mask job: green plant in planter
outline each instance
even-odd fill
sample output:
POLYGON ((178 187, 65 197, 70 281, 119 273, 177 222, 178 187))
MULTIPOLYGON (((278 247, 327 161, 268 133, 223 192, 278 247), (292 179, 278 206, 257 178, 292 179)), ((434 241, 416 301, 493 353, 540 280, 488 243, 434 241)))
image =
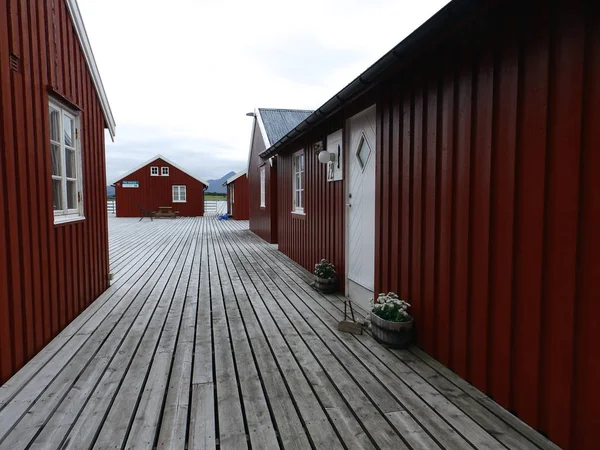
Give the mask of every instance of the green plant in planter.
POLYGON ((412 320, 412 316, 407 312, 411 305, 403 300, 399 299, 398 295, 392 292, 386 294, 380 293, 376 300, 371 299, 373 306, 372 310, 373 314, 384 320, 391 322, 407 322, 412 320))
POLYGON ((315 264, 315 271, 314 273, 316 277, 326 279, 334 279, 337 275, 336 270, 334 265, 326 260, 327 259, 322 259, 319 263, 315 264))

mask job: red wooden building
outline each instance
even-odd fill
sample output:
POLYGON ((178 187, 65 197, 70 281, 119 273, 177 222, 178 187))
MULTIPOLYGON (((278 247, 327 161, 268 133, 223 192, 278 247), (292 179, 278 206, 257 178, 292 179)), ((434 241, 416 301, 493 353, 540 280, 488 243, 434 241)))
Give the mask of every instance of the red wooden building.
POLYGON ((58 0, 51 2, 1 0, 0 5, 0 202, 2 209, 0 220, 0 362, 0 385, 17 371, 106 289, 109 283, 105 161, 105 128, 114 138, 115 124, 77 5, 76 0, 58 0))
POLYGON ((141 217, 141 209, 155 211, 159 211, 160 207, 171 207, 173 211, 178 211, 180 216, 204 216, 204 192, 208 187, 208 183, 192 175, 176 164, 161 155, 157 155, 139 166, 129 171, 111 184, 115 186, 116 206, 116 217, 141 217))
POLYGON ((258 108, 252 113, 247 114, 254 117, 251 136, 247 173, 249 189, 249 226, 251 231, 270 243, 276 243, 278 234, 277 227, 277 157, 262 159, 259 155, 278 141, 297 125, 309 116, 313 111, 285 109, 258 108))
POLYGON ((576 450, 598 448, 596 433, 600 426, 600 359, 596 345, 600 340, 600 195, 600 17, 594 2, 473 1, 454 0, 279 141, 268 147, 252 165, 278 155, 278 249, 309 269, 322 257, 332 260, 340 270, 342 291, 364 303, 372 292, 395 291, 412 303, 421 347, 560 446, 576 450), (324 149, 330 153, 328 165, 319 163, 318 155, 324 149))
POLYGON ((247 170, 244 170, 237 173, 226 181, 223 185, 227 187, 227 199, 228 213, 233 219, 240 220, 248 220, 249 216, 249 195, 247 170))

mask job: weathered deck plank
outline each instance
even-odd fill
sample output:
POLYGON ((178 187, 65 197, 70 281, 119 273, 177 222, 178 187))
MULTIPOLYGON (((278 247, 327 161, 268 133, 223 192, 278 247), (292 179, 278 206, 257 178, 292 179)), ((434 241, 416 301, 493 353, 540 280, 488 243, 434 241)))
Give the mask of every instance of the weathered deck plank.
POLYGON ((391 351, 378 345, 369 334, 349 335, 336 330, 344 308, 336 296, 324 296, 310 288, 311 275, 248 231, 246 222, 221 222, 213 218, 185 218, 175 221, 110 220, 111 270, 115 277, 111 287, 0 390, 0 449, 107 448, 248 448, 358 448, 429 449, 436 448, 553 449, 557 448, 480 392, 416 348, 405 351, 391 351))

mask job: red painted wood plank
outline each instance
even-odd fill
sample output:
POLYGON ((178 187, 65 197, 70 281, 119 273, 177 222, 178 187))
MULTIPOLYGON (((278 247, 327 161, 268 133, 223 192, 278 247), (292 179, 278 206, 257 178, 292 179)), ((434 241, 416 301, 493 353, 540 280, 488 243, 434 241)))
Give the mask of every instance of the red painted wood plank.
MULTIPOLYGON (((10 260, 8 239, 9 239, 8 229, 10 225, 3 220, 0 223, 0 346, 0 384, 4 383, 13 373, 13 351, 9 297, 10 293, 9 286, 9 268, 10 260)), ((8 34, 3 32, 0 36, 0 91, 8 93, 7 98, 10 94, 10 70, 8 34)), ((11 130, 2 129, 0 135, 0 188, 4 194, 8 192, 5 158, 9 151, 13 146, 13 139, 11 130)), ((0 124, 6 126, 12 122, 12 112, 9 101, 0 104, 0 124)), ((8 30, 7 15, 0 15, 0 30, 8 30)), ((6 5, 2 6, 6 9, 6 5)))
POLYGON ((469 333, 469 373, 471 382, 484 392, 487 388, 488 329, 489 275, 489 249, 491 172, 492 134, 494 100, 493 96, 494 76, 494 60, 490 49, 486 48, 480 56, 477 69, 476 96, 476 111, 473 115, 474 120, 473 162, 471 193, 472 201, 470 243, 471 247, 470 306, 469 317, 470 322, 469 333))
POLYGON ((412 152, 413 126, 414 122, 413 115, 413 106, 412 92, 408 91, 404 93, 403 104, 402 165, 402 196, 401 235, 401 273, 400 294, 403 299, 410 301, 411 289, 411 235, 412 199, 412 152))
MULTIPOLYGON (((17 125, 22 123, 21 117, 16 115, 15 104, 21 105, 21 100, 15 97, 22 94, 22 89, 20 83, 20 75, 14 75, 7 71, 2 71, 3 79, 0 85, 6 96, 1 106, 3 109, 5 142, 4 153, 5 183, 8 188, 5 195, 5 211, 19 211, 18 193, 13 187, 19 185, 20 179, 17 164, 18 160, 16 153, 23 150, 24 133, 17 125), (15 85, 15 77, 19 79, 15 85)), ((13 346, 13 367, 20 368, 25 360, 25 350, 22 307, 21 269, 22 265, 20 239, 21 241, 19 215, 14 213, 6 215, 8 237, 7 246, 10 265, 7 276, 9 289, 11 326, 13 346)), ((6 26, 0 29, 9 30, 9 33, 1 33, 3 41, 0 45, 1 53, 8 55, 10 50, 20 53, 20 46, 18 32, 18 10, 16 0, 12 0, 10 4, 9 21, 6 26), (8 35, 11 36, 11 42, 7 41, 8 35)))
MULTIPOLYGON (((17 180, 19 188, 17 192, 17 201, 19 205, 30 204, 31 197, 28 168, 30 167, 28 155, 32 146, 32 105, 30 93, 29 64, 30 58, 28 28, 25 5, 22 1, 10 3, 16 16, 14 23, 18 28, 17 32, 20 45, 21 60, 22 64, 18 75, 13 76, 13 112, 16 140, 15 157, 17 180)), ((21 283, 21 297, 18 302, 14 299, 15 303, 14 308, 22 308, 24 333, 24 356, 26 361, 32 357, 35 351, 33 291, 33 279, 25 281, 23 273, 34 275, 32 268, 32 253, 31 248, 32 234, 30 225, 29 208, 19 207, 18 211, 19 229, 20 273, 16 275, 15 282, 21 283)))
POLYGON ((393 164, 390 148, 390 103, 385 101, 377 110, 377 131, 378 141, 376 145, 376 176, 377 184, 375 198, 376 203, 375 248, 376 267, 375 274, 375 292, 387 292, 391 289, 389 272, 391 255, 390 250, 390 187, 391 183, 389 167, 393 164))
POLYGON ((584 87, 583 126, 580 185, 580 208, 578 240, 577 277, 575 313, 575 338, 574 347, 575 355, 573 377, 573 394, 570 449, 592 450, 596 444, 594 437, 600 428, 600 383, 600 362, 596 343, 600 341, 600 306, 597 283, 600 278, 600 236, 600 180, 597 176, 600 172, 600 136, 597 125, 600 121, 600 33, 597 20, 589 22, 585 48, 586 66, 584 87))
POLYGON ((422 319, 422 250, 423 202, 423 168, 424 164, 423 159, 423 155, 424 114, 424 89, 419 82, 415 90, 414 105, 414 127, 413 150, 413 162, 412 197, 413 201, 412 216, 412 233, 411 288, 409 302, 412 306, 412 311, 419 327, 422 319))
POLYGON ((439 259, 436 320, 437 328, 436 357, 445 365, 450 365, 451 319, 451 312, 452 295, 451 288, 452 272, 453 200, 453 193, 454 179, 453 172, 454 148, 455 110, 455 94, 456 86, 452 66, 448 66, 444 79, 442 99, 441 135, 440 170, 440 187, 439 192, 440 198, 439 243, 439 259))
POLYGON ((455 205, 453 229, 453 237, 454 247, 453 256, 454 274, 452 298, 451 355, 451 368, 463 378, 467 377, 468 352, 467 341, 469 322, 468 307, 469 285, 469 224, 471 201, 470 193, 472 116, 471 111, 473 83, 471 57, 467 49, 467 54, 463 56, 458 82, 458 95, 456 99, 458 107, 455 125, 456 141, 455 156, 456 170, 454 179, 455 205))
POLYGON ((436 292, 437 250, 437 226, 438 220, 437 213, 438 191, 437 181, 438 161, 438 82, 437 77, 430 80, 427 87, 426 139, 424 157, 425 162, 424 183, 424 237, 423 292, 423 311, 421 325, 421 329, 425 331, 422 342, 424 350, 431 354, 435 353, 436 332, 437 328, 436 319, 436 292))
POLYGON ((519 99, 519 113, 516 184, 517 188, 515 217, 514 304, 514 317, 512 346, 513 362, 511 373, 513 384, 511 391, 511 400, 512 408, 525 422, 537 428, 539 371, 542 269, 543 249, 546 142, 547 125, 546 121, 548 80, 548 51, 549 37, 547 29, 536 27, 540 31, 534 36, 530 36, 523 51, 523 80, 522 93, 519 99))
POLYGON ((391 166, 391 196, 390 201, 391 231, 390 250, 391 254, 390 267, 390 290, 396 293, 400 293, 400 275, 401 259, 400 236, 401 202, 402 194, 401 189, 402 151, 401 147, 402 125, 401 109, 402 99, 397 91, 393 91, 392 116, 392 136, 390 152, 393 154, 393 162, 391 166))
POLYGON ((490 281, 490 302, 489 321, 490 331, 488 388, 495 401, 506 408, 510 407, 511 369, 511 343, 513 280, 514 218, 515 178, 516 127, 518 115, 519 52, 518 43, 513 39, 508 39, 499 57, 495 85, 494 102, 496 107, 493 134, 494 138, 492 160, 492 205, 490 255, 491 262, 490 281))
POLYGON ((553 74, 550 87, 550 108, 548 128, 548 161, 547 168, 546 215, 544 280, 541 339, 543 343, 540 368, 541 372, 539 414, 540 428, 546 431, 553 441, 564 448, 568 445, 570 437, 570 422, 558 412, 571 410, 574 319, 577 241, 579 206, 579 179, 584 58, 584 30, 583 15, 573 16, 571 11, 561 11, 553 48, 553 74))

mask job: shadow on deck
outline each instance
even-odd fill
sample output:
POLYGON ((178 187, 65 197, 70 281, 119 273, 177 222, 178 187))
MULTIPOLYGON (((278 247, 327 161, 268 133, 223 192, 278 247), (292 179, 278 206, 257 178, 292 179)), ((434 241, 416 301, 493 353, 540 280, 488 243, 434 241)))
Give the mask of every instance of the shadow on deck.
POLYGON ((0 449, 37 448, 215 448, 230 449, 313 448, 330 450, 339 448, 426 449, 499 448, 540 449, 557 448, 463 380, 419 350, 391 351, 379 345, 367 334, 356 336, 337 332, 337 323, 343 315, 343 304, 334 296, 323 296, 310 288, 311 275, 249 231, 246 222, 218 221, 213 218, 188 218, 173 220, 110 219, 110 243, 112 286, 17 374, 0 388, 0 449))

